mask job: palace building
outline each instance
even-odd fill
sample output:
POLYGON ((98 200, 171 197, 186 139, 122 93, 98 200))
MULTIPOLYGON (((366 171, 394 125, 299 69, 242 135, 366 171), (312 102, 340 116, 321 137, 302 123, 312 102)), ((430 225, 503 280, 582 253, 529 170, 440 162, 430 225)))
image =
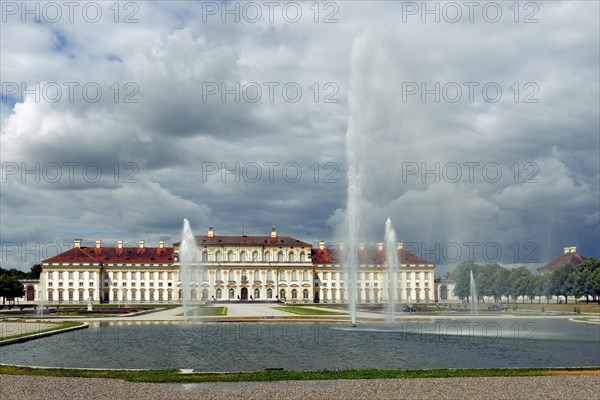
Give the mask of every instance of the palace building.
MULTIPOLYGON (((185 298, 191 301, 277 301, 313 303, 348 303, 348 274, 341 266, 340 260, 344 250, 342 245, 337 248, 326 247, 323 241, 317 247, 289 236, 279 236, 275 228, 266 236, 218 236, 211 226, 205 236, 195 236, 198 252, 195 264, 185 272, 188 276, 182 276, 179 260, 180 242, 166 248, 162 240, 157 247, 147 247, 142 240, 137 247, 123 247, 123 241, 118 241, 116 247, 104 247, 99 239, 94 246, 82 246, 82 239, 75 239, 73 248, 43 261, 40 288, 46 302, 83 303, 88 301, 108 303, 127 302, 144 303, 179 302, 185 298)), ((396 279, 397 297, 398 302, 433 302, 435 297, 434 264, 405 250, 401 242, 396 247, 401 266, 391 279, 396 279)), ((382 303, 387 301, 389 275, 383 243, 378 243, 376 248, 365 248, 364 244, 359 244, 356 295, 357 303, 382 303)))

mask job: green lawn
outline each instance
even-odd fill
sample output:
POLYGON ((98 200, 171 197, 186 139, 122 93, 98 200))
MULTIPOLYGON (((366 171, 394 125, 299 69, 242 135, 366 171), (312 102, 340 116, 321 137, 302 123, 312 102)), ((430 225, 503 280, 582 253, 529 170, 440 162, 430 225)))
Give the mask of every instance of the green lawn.
POLYGON ((572 374, 600 374, 598 367, 592 368, 527 368, 505 369, 441 369, 419 370, 379 370, 375 369, 359 370, 285 371, 264 371, 233 373, 204 373, 182 374, 177 370, 151 370, 139 371, 58 369, 50 368, 38 369, 34 368, 0 365, 0 374, 23 375, 104 378, 120 379, 133 382, 191 383, 212 382, 282 381, 289 380, 325 380, 348 379, 383 379, 406 378, 425 378, 438 377, 442 378, 461 377, 518 376, 530 376, 572 374))
POLYGON ((271 308, 291 313, 301 315, 348 315, 344 312, 338 312, 334 311, 317 309, 300 306, 283 306, 279 307, 271 307, 271 308))
MULTIPOLYGON (((187 311, 187 316, 222 316, 227 315, 227 307, 221 307, 203 306, 199 306, 187 311)), ((183 314, 182 312, 181 314, 176 314, 181 317, 183 314)))

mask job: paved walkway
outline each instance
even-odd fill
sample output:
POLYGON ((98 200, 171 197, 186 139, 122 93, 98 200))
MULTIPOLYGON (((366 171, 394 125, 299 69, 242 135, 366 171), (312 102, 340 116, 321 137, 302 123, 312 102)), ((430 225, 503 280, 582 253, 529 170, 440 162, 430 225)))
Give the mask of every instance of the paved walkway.
POLYGON ((362 380, 291 381, 273 382, 178 384, 135 383, 118 380, 81 378, 0 375, 0 398, 13 400, 56 399, 129 399, 231 399, 420 399, 534 399, 597 399, 600 388, 600 375, 515 377, 455 378, 384 379, 362 380))

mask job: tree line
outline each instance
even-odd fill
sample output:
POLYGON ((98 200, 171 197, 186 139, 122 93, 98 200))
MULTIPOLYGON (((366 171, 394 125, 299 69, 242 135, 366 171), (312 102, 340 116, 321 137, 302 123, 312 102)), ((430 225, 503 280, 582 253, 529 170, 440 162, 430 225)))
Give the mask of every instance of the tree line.
POLYGON ((495 302, 502 302, 503 298, 509 303, 511 299, 516 303, 520 298, 524 304, 526 298, 532 303, 536 297, 539 303, 544 296, 548 304, 555 295, 557 302, 568 302, 568 297, 573 296, 576 300, 585 296, 585 301, 600 301, 600 260, 592 257, 578 266, 567 264, 558 268, 554 272, 534 275, 524 266, 508 269, 497 264, 489 264, 481 265, 470 261, 464 262, 455 268, 449 277, 456 283, 454 294, 462 300, 470 301, 470 274, 471 270, 474 276, 477 295, 476 302, 483 301, 483 297, 492 297, 495 302))

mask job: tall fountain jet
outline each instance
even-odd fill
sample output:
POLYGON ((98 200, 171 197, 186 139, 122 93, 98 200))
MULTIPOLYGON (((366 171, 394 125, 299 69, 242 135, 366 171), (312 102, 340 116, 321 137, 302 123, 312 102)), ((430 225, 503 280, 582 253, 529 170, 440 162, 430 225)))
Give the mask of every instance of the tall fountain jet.
POLYGON ((477 294, 474 276, 472 270, 470 272, 470 286, 471 306, 471 315, 477 315, 476 304, 477 298, 477 294))
POLYGON ((179 251, 180 275, 182 294, 183 297, 182 302, 184 310, 184 319, 189 315, 189 303, 191 298, 190 294, 190 285, 192 277, 192 273, 196 274, 200 268, 196 260, 197 254, 197 250, 196 241, 188 220, 184 219, 181 245, 179 251))
POLYGON ((388 218, 385 224, 385 242, 386 260, 388 267, 388 322, 395 322, 395 308, 397 289, 397 279, 396 274, 399 269, 398 253, 396 247, 396 233, 392 226, 392 222, 390 218, 388 218))

